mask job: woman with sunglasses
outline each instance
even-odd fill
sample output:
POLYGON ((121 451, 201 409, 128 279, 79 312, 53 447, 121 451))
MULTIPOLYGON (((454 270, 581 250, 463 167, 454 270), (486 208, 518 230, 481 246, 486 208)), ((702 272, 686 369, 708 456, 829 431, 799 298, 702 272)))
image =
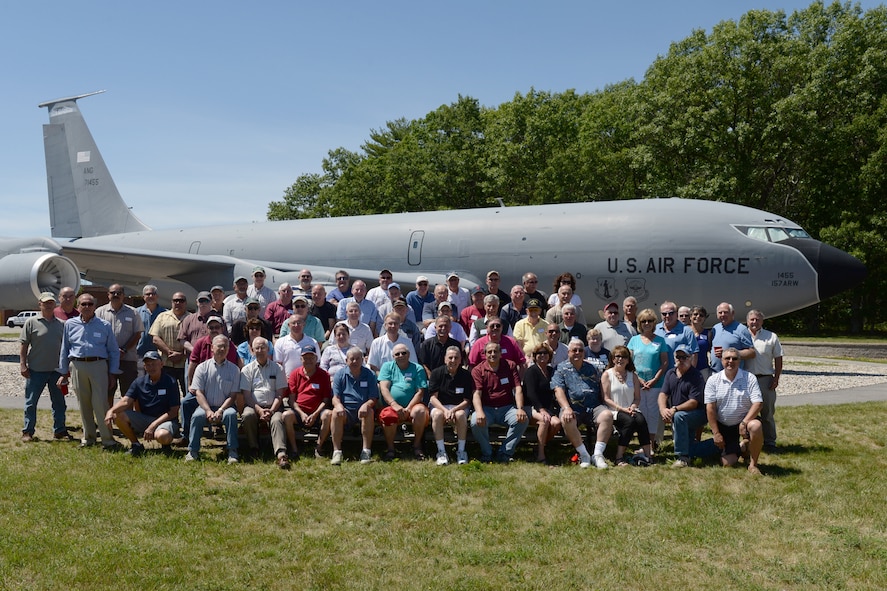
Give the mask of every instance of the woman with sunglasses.
POLYGON ((536 460, 540 463, 547 463, 545 448, 548 442, 555 437, 561 428, 561 422, 559 418, 559 408, 550 384, 555 367, 551 365, 552 353, 551 347, 546 343, 542 343, 534 348, 532 355, 533 364, 529 366, 524 375, 523 390, 526 397, 526 403, 532 407, 531 420, 537 424, 537 437, 538 443, 536 460))
POLYGON ((659 416, 658 397, 669 362, 669 348, 664 338, 653 333, 657 320, 656 312, 649 308, 641 311, 637 318, 640 334, 633 336, 627 344, 627 348, 631 351, 639 380, 641 391, 640 409, 647 422, 651 440, 657 444, 661 440, 664 427, 659 416))
POLYGON ((630 465, 623 456, 632 438, 635 434, 644 452, 637 458, 649 464, 652 453, 651 440, 646 419, 639 409, 641 398, 640 380, 636 372, 629 349, 624 346, 617 346, 612 353, 612 359, 601 377, 602 392, 604 403, 608 405, 613 412, 614 424, 619 433, 616 457, 616 466, 630 465))

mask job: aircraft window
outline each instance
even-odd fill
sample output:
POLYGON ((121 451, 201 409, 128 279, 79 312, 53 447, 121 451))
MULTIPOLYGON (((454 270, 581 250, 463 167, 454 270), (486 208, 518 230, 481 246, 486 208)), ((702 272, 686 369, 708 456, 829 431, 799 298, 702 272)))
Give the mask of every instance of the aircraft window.
POLYGON ((766 230, 765 228, 747 227, 746 230, 746 234, 751 238, 763 241, 769 241, 766 230))
POLYGON ((766 227, 749 227, 739 226, 737 228, 751 238, 767 242, 779 242, 787 240, 791 238, 810 238, 809 234, 802 229, 798 228, 766 227))

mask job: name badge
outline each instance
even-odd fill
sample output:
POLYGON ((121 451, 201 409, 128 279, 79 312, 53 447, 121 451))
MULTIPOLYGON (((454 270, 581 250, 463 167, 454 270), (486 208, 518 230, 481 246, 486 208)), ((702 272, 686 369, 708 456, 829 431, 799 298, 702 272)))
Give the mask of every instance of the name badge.
POLYGON ((670 339, 675 339, 677 335, 672 333, 665 335, 670 339))
POLYGON ((455 390, 456 394, 463 394, 464 392, 464 388, 461 387, 457 387, 455 390))
POLYGON ((98 338, 102 338, 102 336, 103 336, 101 332, 94 332, 93 335, 93 337, 98 338))
POLYGON ((501 348, 501 355, 504 356, 508 353, 507 349, 505 348, 501 348))
POLYGON ((483 336, 487 334, 487 329, 483 329, 480 331, 480 335, 483 336))
POLYGON ((314 383, 311 384, 312 389, 317 390, 319 390, 321 385, 314 383))
POLYGON ((165 395, 167 391, 165 390, 167 389, 159 389, 158 392, 159 395, 165 395))
POLYGON ((544 326, 539 328, 535 331, 540 334, 544 334, 545 330, 544 326))
POLYGON ((470 318, 471 318, 472 322, 474 320, 476 320, 480 317, 478 315, 472 314, 470 318))
POLYGON ((359 385, 361 388, 365 388, 368 387, 368 382, 364 381, 361 381, 359 385))
POLYGON ((505 377, 507 378, 501 378, 500 380, 500 384, 505 385, 509 384, 509 378, 505 377))

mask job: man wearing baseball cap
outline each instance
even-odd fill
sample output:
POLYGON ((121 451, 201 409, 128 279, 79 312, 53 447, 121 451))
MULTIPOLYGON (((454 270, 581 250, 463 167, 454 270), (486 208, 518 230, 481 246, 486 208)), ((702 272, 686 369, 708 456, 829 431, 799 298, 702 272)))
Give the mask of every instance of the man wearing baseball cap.
POLYGON ((127 391, 115 405, 109 409, 104 420, 110 429, 115 425, 130 442, 129 454, 135 456, 142 455, 145 446, 139 442, 137 434, 142 433, 146 441, 157 441, 166 449, 179 434, 180 430, 178 419, 180 404, 180 394, 176 380, 162 371, 163 367, 161 355, 156 351, 149 351, 141 356, 145 369, 145 374, 135 380, 127 391), (138 402, 138 411, 133 409, 138 402))
POLYGON ((20 343, 20 373, 26 379, 25 384, 24 422, 21 438, 23 442, 31 442, 34 438, 37 415, 37 403, 44 389, 48 387, 52 405, 53 427, 54 438, 58 440, 71 440, 65 425, 66 402, 63 394, 57 383, 60 377, 57 370, 64 328, 64 323, 55 316, 56 298, 52 292, 42 292, 38 299, 40 314, 27 319, 21 330, 20 343))
POLYGON ((658 404, 662 421, 666 424, 671 424, 674 438, 675 461, 671 467, 679 468, 688 466, 693 457, 702 457, 714 454, 716 450, 711 439, 701 442, 695 442, 695 435, 698 428, 706 424, 707 420, 704 398, 705 383, 702 375, 692 362, 693 352, 688 345, 680 344, 674 349, 675 367, 667 371, 658 398, 658 404))

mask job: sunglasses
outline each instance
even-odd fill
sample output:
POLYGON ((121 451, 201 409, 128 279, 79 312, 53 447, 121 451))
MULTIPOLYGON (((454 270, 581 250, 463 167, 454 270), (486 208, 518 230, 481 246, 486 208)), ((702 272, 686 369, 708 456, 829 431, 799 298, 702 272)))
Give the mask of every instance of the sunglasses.
POLYGON ((409 352, 397 352, 392 355, 395 357, 409 356, 409 352))

